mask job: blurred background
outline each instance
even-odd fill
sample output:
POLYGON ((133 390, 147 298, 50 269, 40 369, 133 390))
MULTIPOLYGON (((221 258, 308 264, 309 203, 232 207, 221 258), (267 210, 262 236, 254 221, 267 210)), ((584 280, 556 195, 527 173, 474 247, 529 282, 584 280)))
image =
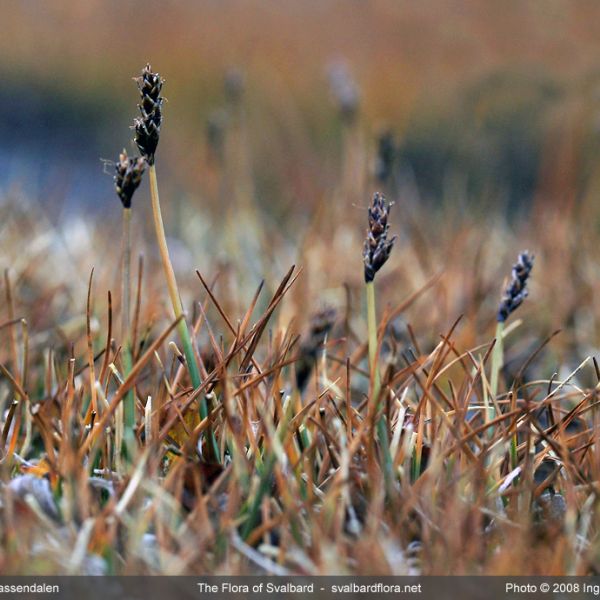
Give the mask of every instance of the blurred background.
MULTIPOLYGON (((493 331, 495 303, 518 250, 528 246, 539 256, 532 289, 538 304, 522 311, 549 332, 569 324, 576 328, 568 348, 579 348, 573 361, 595 344, 598 327, 595 253, 600 222, 597 198, 600 181, 600 4, 594 0, 467 0, 223 1, 5 0, 0 7, 0 201, 5 208, 2 268, 50 270, 54 278, 75 277, 81 286, 72 298, 80 311, 91 266, 118 288, 120 205, 112 187, 113 162, 123 147, 133 154, 131 125, 139 96, 133 79, 148 61, 166 80, 164 118, 157 163, 166 224, 177 270, 192 278, 195 267, 210 275, 231 271, 235 285, 223 288, 233 304, 249 302, 251 290, 263 276, 272 286, 294 261, 306 270, 291 308, 324 303, 344 304, 349 289, 360 303, 361 249, 366 206, 378 188, 395 202, 392 230, 401 237, 382 283, 394 304, 443 271, 434 304, 426 303, 414 318, 444 327, 459 314, 481 315, 484 331, 493 331), (44 256, 43 266, 31 267, 35 256, 44 256)), ((154 259, 146 181, 133 201, 139 251, 154 259)), ((480 330, 475 326, 465 341, 475 343, 480 330)), ((74 309, 67 301, 57 313, 66 315, 74 309)), ((24 278, 20 300, 28 299, 24 278)))
POLYGON ((280 2, 236 1, 52 1, 2 2, 0 154, 0 180, 4 188, 26 184, 32 192, 77 205, 109 198, 110 181, 102 177, 102 158, 114 160, 123 145, 131 149, 129 126, 136 112, 137 91, 132 79, 147 61, 166 78, 165 94, 168 99, 160 156, 162 181, 193 194, 208 194, 211 152, 232 120, 231 110, 238 94, 245 113, 245 142, 251 149, 251 177, 259 204, 277 213, 310 211, 338 179, 342 150, 343 122, 336 103, 356 103, 356 118, 370 148, 375 152, 381 135, 389 135, 397 179, 425 199, 441 199, 450 189, 459 189, 466 199, 513 208, 532 202, 543 178, 569 179, 573 194, 581 193, 595 170, 600 119, 600 41, 597 35, 600 7, 595 1, 532 0, 528 1, 427 0, 422 2, 367 0, 280 2))

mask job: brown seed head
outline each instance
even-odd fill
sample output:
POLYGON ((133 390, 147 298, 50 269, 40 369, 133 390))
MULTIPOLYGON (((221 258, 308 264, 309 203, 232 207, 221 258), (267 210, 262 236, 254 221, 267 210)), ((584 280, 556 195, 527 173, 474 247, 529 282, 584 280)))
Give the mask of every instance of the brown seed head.
POLYGON ((141 95, 141 101, 138 106, 141 116, 135 119, 134 123, 135 135, 135 141, 142 155, 150 165, 154 164, 154 158, 159 139, 162 120, 162 106, 164 98, 160 95, 164 81, 159 74, 152 71, 151 67, 148 63, 143 70, 141 76, 135 79, 141 95))
POLYGON ((365 268, 364 274, 366 283, 373 281, 376 274, 389 258, 396 236, 388 240, 387 237, 389 227, 388 220, 389 213, 392 203, 386 203, 383 195, 379 193, 375 193, 372 206, 368 210, 368 215, 369 225, 363 251, 363 256, 365 268))
POLYGON ((116 173, 114 177, 116 191, 122 203, 124 208, 130 208, 133 195, 140 183, 146 166, 146 161, 140 157, 128 157, 125 148, 120 155, 115 167, 116 173))

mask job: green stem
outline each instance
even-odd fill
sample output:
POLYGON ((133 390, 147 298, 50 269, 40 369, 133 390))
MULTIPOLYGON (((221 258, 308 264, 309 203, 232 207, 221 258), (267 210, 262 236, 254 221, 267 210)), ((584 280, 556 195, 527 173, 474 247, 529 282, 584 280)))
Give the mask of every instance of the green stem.
MULTIPOLYGON (((485 419, 487 423, 496 417, 496 400, 498 393, 499 376, 503 365, 504 358, 503 345, 504 322, 498 320, 495 333, 495 344, 492 352, 490 386, 491 398, 487 400, 487 394, 484 394, 486 409, 485 419)), ((494 436, 492 430, 488 427, 487 434, 491 439, 494 436)))
MULTIPOLYGON (((495 337, 496 341, 492 352, 491 375, 490 386, 493 399, 497 396, 498 388, 499 374, 503 364, 503 345, 504 323, 503 321, 498 321, 496 328, 495 337)), ((493 419, 494 417, 493 406, 489 411, 488 418, 493 419)))
MULTIPOLYGON (((505 325, 504 321, 498 321, 495 333, 495 344, 492 352, 490 385, 491 393, 491 402, 487 402, 486 421, 488 422, 492 420, 496 417, 496 401, 498 392, 500 372, 504 363, 504 333, 505 325)), ((516 430, 511 439, 509 451, 512 469, 516 468, 518 461, 518 454, 517 452, 518 442, 516 430)), ((488 435, 491 441, 493 437, 493 431, 488 427, 488 435)), ((499 473, 495 473, 493 479, 499 480, 499 473)), ((488 457, 488 462, 494 457, 488 457)), ((486 393, 483 397, 487 397, 486 393)))
MULTIPOLYGON (((378 363, 378 344, 376 310, 375 291, 374 281, 366 283, 368 338, 369 364, 371 377, 372 399, 370 405, 373 418, 381 408, 381 403, 378 402, 381 389, 381 382, 378 363)), ((393 477, 393 464, 389 448, 389 442, 386 421, 385 412, 383 411, 376 424, 377 434, 380 444, 384 462, 384 475, 386 482, 386 489, 390 490, 393 477)))
MULTIPOLYGON (((179 318, 184 314, 173 267, 170 259, 161 212, 156 173, 156 168, 153 163, 149 169, 149 174, 153 216, 158 245, 165 274, 168 289, 175 317, 179 318)), ((198 364, 185 318, 178 322, 177 327, 191 380, 193 387, 197 389, 202 383, 198 364)), ((219 451, 217 443, 211 428, 208 428, 208 435, 211 443, 209 445, 214 459, 219 460, 219 451)), ((206 399, 202 397, 199 410, 201 419, 208 418, 208 408, 206 399)))
MULTIPOLYGON (((130 335, 130 298, 131 248, 131 208, 123 208, 123 254, 122 277, 122 320, 121 327, 123 366, 124 378, 128 376, 132 368, 132 361, 130 335)), ((135 391, 131 388, 127 393, 124 400, 124 429, 122 453, 132 459, 134 450, 135 408, 135 391)))
MULTIPOLYGON (((505 323, 501 320, 497 325, 495 334, 496 340, 492 355, 491 380, 490 384, 492 396, 492 399, 496 398, 498 393, 499 375, 504 363, 504 331, 505 323)), ((511 463, 513 469, 517 467, 518 461, 518 440, 516 430, 511 439, 510 449, 511 463)), ((495 405, 488 407, 488 420, 492 420, 495 416, 495 405)), ((490 430, 490 435, 493 433, 490 430)))
POLYGON ((366 284, 367 300, 368 345, 369 361, 370 372, 373 385, 373 398, 377 399, 380 389, 380 377, 377 358, 378 345, 377 330, 375 292, 374 282, 372 281, 366 284))
POLYGON ((121 334, 124 344, 129 344, 130 330, 130 286, 131 256, 131 208, 123 208, 123 254, 122 277, 122 321, 121 334))
MULTIPOLYGON (((133 462, 135 451, 135 427, 136 423, 135 410, 135 393, 133 388, 127 392, 124 401, 124 414, 123 443, 122 453, 127 456, 130 462, 133 462)), ((122 352, 123 360, 123 374, 125 378, 131 373, 132 367, 132 357, 129 345, 125 345, 122 352)))

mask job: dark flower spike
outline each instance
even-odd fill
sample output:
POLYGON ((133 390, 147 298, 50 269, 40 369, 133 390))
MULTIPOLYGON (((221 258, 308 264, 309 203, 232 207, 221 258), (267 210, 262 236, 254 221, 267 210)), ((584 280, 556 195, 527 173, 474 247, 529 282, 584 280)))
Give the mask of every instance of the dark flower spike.
POLYGON ((372 282, 376 274, 386 262, 390 255, 396 236, 388 240, 387 237, 389 226, 387 221, 392 203, 386 203, 383 195, 379 193, 375 193, 372 206, 368 210, 368 215, 369 225, 363 251, 363 256, 365 268, 364 273, 366 283, 372 282))
POLYGON ((528 294, 526 287, 533 265, 534 260, 534 256, 527 251, 524 251, 519 254, 517 263, 513 266, 511 280, 502 297, 499 307, 497 317, 497 322, 504 322, 512 312, 514 312, 522 303, 528 294))
POLYGON ((141 102, 138 106, 141 116, 135 119, 134 123, 135 135, 135 141, 142 155, 150 165, 154 165, 154 158, 159 139, 162 120, 162 106, 164 98, 160 95, 164 81, 158 73, 153 73, 151 67, 148 63, 143 70, 141 76, 135 79, 141 95, 141 102))
POLYGON ((138 157, 132 158, 128 157, 125 148, 120 155, 115 167, 116 173, 114 177, 116 191, 122 203, 124 208, 130 208, 133 195, 140 183, 146 166, 146 162, 144 158, 138 157))

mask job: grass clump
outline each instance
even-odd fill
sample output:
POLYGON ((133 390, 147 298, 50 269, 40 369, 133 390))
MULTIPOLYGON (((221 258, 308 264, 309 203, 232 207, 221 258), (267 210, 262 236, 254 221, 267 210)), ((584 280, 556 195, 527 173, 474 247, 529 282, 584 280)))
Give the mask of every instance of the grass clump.
MULTIPOLYGON (((402 245, 389 236, 390 203, 377 193, 368 211, 367 238, 362 240, 364 211, 340 210, 330 222, 317 213, 299 245, 265 227, 247 232, 258 239, 258 253, 231 255, 227 264, 208 254, 206 271, 176 280, 163 225, 155 162, 162 122, 162 78, 147 65, 138 81, 142 100, 134 131, 141 158, 118 157, 115 185, 125 211, 131 211, 131 199, 145 169, 149 172, 153 221, 159 252, 155 261, 144 234, 133 240, 151 266, 131 282, 131 212, 123 213, 123 255, 112 247, 108 218, 89 229, 83 220, 66 223, 62 238, 44 212, 14 201, 0 206, 6 256, 17 278, 5 277, 6 309, 0 320, 0 564, 2 573, 141 574, 502 574, 590 574, 600 569, 597 483, 600 479, 597 399, 600 371, 592 360, 567 351, 586 330, 566 328, 563 354, 576 359, 555 376, 560 337, 543 334, 559 308, 567 323, 580 323, 587 293, 571 285, 572 298, 555 293, 574 277, 571 265, 550 259, 557 238, 540 237, 532 227, 518 236, 496 223, 493 228, 465 217, 440 231, 431 210, 401 202, 402 245), (508 249, 523 241, 533 237, 540 256, 535 282, 549 291, 494 338, 493 291, 508 249), (120 258, 122 262, 121 336, 114 336, 111 287, 120 258), (240 282, 245 261, 256 263, 268 276, 250 293, 240 282), (515 343, 498 355, 502 337, 510 332, 515 343), (184 311, 181 291, 194 297, 193 310, 184 311), (497 389, 501 366, 507 392, 497 389), (296 256, 301 269, 285 263, 296 256), (161 305, 168 293, 172 308, 161 305), (100 288, 106 303, 94 297, 100 288), (557 298, 550 307, 543 297, 557 298)), ((497 315, 502 325, 524 299, 533 258, 522 252, 497 315)), ((218 248, 223 228, 244 231, 217 211, 218 220, 187 241, 205 251, 218 248)), ((594 273, 593 262, 578 255, 580 273, 594 273)), ((190 197, 190 213, 210 216, 190 197)), ((370 159, 363 146, 345 154, 370 159)), ((594 236, 582 237, 583 248, 594 249, 594 236)), ((358 144, 359 135, 346 137, 346 143, 358 144)), ((144 208, 136 198, 136 218, 144 208)), ((357 112, 351 127, 361 127, 357 112)))

